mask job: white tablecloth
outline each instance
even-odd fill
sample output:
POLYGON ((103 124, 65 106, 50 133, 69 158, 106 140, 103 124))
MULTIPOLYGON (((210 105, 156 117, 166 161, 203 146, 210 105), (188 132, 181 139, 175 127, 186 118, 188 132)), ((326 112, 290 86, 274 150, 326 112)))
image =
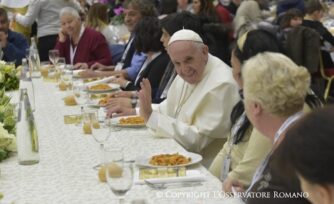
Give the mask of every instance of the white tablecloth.
MULTIPOLYGON (((37 165, 26 166, 18 165, 17 158, 15 155, 0 164, 1 175, 0 176, 0 190, 5 196, 1 203, 31 203, 36 204, 43 203, 97 203, 101 204, 106 203, 117 203, 116 199, 107 184, 98 182, 97 172, 91 168, 100 162, 100 153, 98 145, 91 136, 83 135, 80 126, 70 125, 65 125, 63 119, 63 115, 70 114, 79 113, 79 106, 71 107, 65 106, 62 99, 65 95, 65 92, 59 92, 54 83, 48 83, 44 82, 40 79, 34 79, 36 108, 35 115, 39 137, 40 151, 40 161, 37 165)), ((207 176, 207 181, 203 185, 194 187, 172 188, 161 191, 153 190, 144 185, 134 185, 125 198, 129 203, 134 200, 141 198, 145 198, 148 203, 223 203, 230 203, 221 197, 221 185, 220 181, 210 174, 205 168, 200 165, 196 165, 192 168, 198 169, 207 176)), ((184 149, 172 139, 157 139, 152 137, 147 129, 124 129, 118 132, 113 133, 112 137, 119 137, 125 149, 125 159, 132 160, 141 155, 143 156, 158 152, 171 151, 182 151, 184 149)))

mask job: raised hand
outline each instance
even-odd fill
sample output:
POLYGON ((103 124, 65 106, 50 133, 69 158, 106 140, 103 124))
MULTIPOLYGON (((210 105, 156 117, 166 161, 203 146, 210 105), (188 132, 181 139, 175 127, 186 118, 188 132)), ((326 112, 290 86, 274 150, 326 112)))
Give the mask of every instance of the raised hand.
POLYGON ((66 34, 65 30, 61 29, 59 33, 58 34, 58 40, 63 43, 64 42, 66 41, 68 35, 66 34))
POLYGON ((152 113, 151 98, 151 88, 150 83, 148 79, 143 79, 141 83, 140 82, 141 89, 139 92, 139 100, 140 110, 140 114, 145 120, 145 122, 147 122, 152 113))

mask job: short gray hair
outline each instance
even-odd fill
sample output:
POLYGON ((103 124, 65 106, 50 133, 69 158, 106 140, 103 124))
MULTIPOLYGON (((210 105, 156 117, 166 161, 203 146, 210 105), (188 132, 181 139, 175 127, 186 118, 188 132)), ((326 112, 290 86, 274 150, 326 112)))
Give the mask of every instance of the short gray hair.
POLYGON ((277 116, 289 116, 302 109, 307 92, 310 86, 310 75, 306 68, 298 66, 291 60, 287 57, 281 54, 275 53, 265 52, 257 55, 249 59, 243 66, 242 74, 244 87, 244 95, 246 104, 250 101, 258 102, 266 112, 270 113, 277 116))
POLYGON ((61 17, 64 15, 70 15, 74 17, 76 17, 80 19, 80 16, 78 10, 74 9, 76 8, 69 7, 65 7, 61 9, 59 15, 61 17))

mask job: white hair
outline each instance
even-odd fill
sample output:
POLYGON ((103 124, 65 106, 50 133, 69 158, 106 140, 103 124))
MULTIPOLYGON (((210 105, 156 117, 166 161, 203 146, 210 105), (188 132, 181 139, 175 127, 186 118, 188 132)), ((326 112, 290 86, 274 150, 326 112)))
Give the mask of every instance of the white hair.
POLYGON ((80 18, 79 12, 74 8, 70 7, 65 7, 61 9, 59 15, 61 17, 64 15, 68 15, 78 18, 80 18))
POLYGON ((245 102, 252 101, 260 103, 263 108, 270 113, 279 116, 288 116, 302 109, 306 95, 310 85, 310 76, 306 68, 297 66, 294 62, 284 55, 277 53, 264 52, 259 54, 245 62, 242 70, 242 74, 244 87, 244 92, 245 102))

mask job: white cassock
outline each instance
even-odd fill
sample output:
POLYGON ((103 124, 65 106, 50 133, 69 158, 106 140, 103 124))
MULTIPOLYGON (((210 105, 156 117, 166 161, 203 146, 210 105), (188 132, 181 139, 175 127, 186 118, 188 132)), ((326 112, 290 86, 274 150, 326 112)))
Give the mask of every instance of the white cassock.
POLYGON ((200 153, 204 158, 204 165, 208 165, 208 162, 213 159, 222 147, 224 142, 223 140, 215 140, 225 138, 230 129, 230 115, 233 107, 239 99, 238 88, 232 76, 232 69, 218 58, 209 54, 208 62, 204 71, 202 80, 197 84, 190 84, 185 81, 179 76, 176 77, 169 90, 167 95, 167 99, 157 106, 152 113, 148 121, 147 126, 153 131, 155 136, 162 137, 172 137, 182 145, 188 151, 200 153))

